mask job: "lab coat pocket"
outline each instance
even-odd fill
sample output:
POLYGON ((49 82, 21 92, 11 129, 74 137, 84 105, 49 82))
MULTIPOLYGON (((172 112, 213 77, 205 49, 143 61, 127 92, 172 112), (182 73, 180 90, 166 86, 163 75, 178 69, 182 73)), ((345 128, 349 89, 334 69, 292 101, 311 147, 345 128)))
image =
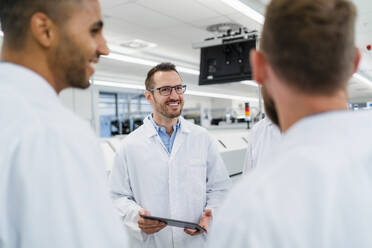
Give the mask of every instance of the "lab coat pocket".
POLYGON ((185 175, 184 173, 185 178, 184 181, 186 185, 187 183, 188 192, 193 195, 193 198, 200 204, 205 202, 206 188, 206 182, 207 178, 206 173, 207 173, 206 168, 206 166, 201 159, 191 159, 186 163, 185 164, 185 175))

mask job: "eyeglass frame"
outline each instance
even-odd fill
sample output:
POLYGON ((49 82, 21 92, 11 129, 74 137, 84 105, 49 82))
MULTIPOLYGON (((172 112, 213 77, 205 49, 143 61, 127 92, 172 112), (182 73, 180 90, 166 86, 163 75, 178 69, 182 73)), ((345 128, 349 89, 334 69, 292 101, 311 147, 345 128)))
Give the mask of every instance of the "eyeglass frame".
POLYGON ((186 85, 182 84, 174 86, 164 86, 156 88, 150 89, 147 91, 154 92, 156 90, 158 90, 160 95, 163 96, 168 96, 172 94, 173 89, 175 90, 176 94, 180 95, 184 93, 185 93, 186 89, 186 85), (160 93, 161 88, 162 89, 164 88, 170 88, 170 90, 169 94, 163 95, 160 93), (180 93, 177 92, 176 88, 180 86, 182 86, 182 92, 180 93))

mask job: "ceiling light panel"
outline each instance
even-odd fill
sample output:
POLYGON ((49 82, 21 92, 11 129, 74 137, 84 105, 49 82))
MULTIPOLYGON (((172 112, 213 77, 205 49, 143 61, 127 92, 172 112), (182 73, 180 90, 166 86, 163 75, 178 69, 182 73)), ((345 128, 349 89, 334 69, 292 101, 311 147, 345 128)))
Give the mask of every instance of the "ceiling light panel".
MULTIPOLYGON (((110 53, 108 56, 104 56, 104 58, 106 58, 120 61, 130 63, 143 65, 148 66, 154 66, 161 62, 162 61, 154 61, 152 60, 142 59, 130 56, 118 54, 116 53, 110 53)), ((178 66, 176 67, 179 72, 181 72, 194 75, 199 75, 199 70, 188 68, 180 66, 178 66)))
POLYGON ((264 16, 252 8, 250 7, 238 0, 220 0, 220 1, 233 8, 237 11, 247 16, 255 21, 260 24, 263 24, 264 22, 264 16))
POLYGON ((148 48, 152 48, 157 46, 157 44, 145 41, 138 39, 133 39, 135 40, 126 41, 120 44, 121 47, 133 49, 138 50, 140 50, 148 48))
MULTIPOLYGON (((191 90, 187 90, 184 94, 189 95, 207 97, 225 99, 236 100, 248 102, 258 102, 258 98, 247 97, 232 95, 216 93, 207 92, 191 90)), ((111 87, 121 88, 132 89, 145 90, 145 86, 137 84, 133 83, 134 84, 124 83, 119 83, 111 82, 107 81, 95 80, 93 85, 111 87)))

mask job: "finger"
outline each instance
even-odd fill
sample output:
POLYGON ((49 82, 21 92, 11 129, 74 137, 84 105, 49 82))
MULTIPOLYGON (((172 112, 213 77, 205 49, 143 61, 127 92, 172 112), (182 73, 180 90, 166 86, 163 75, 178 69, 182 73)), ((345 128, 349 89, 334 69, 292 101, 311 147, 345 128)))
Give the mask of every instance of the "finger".
POLYGON ((139 210, 138 214, 140 215, 144 215, 149 216, 151 215, 150 212, 144 209, 140 210, 139 210))
POLYGON ((143 218, 141 215, 143 215, 150 216, 150 212, 144 209, 140 210, 138 212, 139 215, 138 216, 138 223, 141 223, 139 222, 144 223, 146 221, 151 221, 153 220, 148 220, 143 218))
POLYGON ((161 222, 154 224, 142 223, 138 223, 139 226, 145 228, 165 228, 163 227, 167 226, 167 224, 162 222, 161 222))
POLYGON ((207 209, 204 213, 205 216, 210 217, 212 216, 212 210, 211 209, 207 209))
POLYGON ((152 234, 158 232, 164 228, 165 227, 159 227, 155 228, 141 228, 142 231, 147 234, 152 234))
POLYGON ((155 220, 144 219, 144 222, 143 223, 151 225, 159 225, 161 222, 162 224, 162 222, 155 220))
POLYGON ((148 225, 158 225, 162 222, 160 222, 156 220, 152 220, 144 219, 143 217, 139 217, 138 219, 138 223, 140 223, 148 225))
POLYGON ((158 232, 159 231, 165 228, 166 226, 167 225, 163 226, 162 226, 158 228, 158 232))
POLYGON ((199 235, 203 232, 200 231, 194 230, 189 231, 191 230, 186 230, 185 232, 190 235, 193 236, 199 235))
POLYGON ((163 227, 166 225, 161 224, 151 225, 140 223, 139 222, 139 227, 146 228, 156 228, 163 227))
POLYGON ((198 231, 194 229, 190 229, 186 228, 184 230, 187 234, 192 235, 196 232, 198 231))

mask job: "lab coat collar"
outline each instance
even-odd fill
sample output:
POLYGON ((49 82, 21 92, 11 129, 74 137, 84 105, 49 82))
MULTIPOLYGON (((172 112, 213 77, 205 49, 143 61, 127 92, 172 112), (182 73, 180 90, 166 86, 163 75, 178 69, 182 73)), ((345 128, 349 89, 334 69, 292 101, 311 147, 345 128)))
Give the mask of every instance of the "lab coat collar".
POLYGON ((59 102, 57 94, 50 84, 41 76, 35 72, 25 67, 15 64, 7 62, 0 62, 0 78, 5 79, 3 81, 14 87, 26 98, 32 103, 41 104, 47 104, 49 105, 54 102, 59 102))
MULTIPOLYGON (((149 116, 146 116, 143 121, 144 125, 145 133, 148 138, 149 136, 149 138, 157 135, 157 132, 154 126, 149 118, 149 116)), ((181 115, 179 118, 180 129, 179 130, 180 133, 189 133, 190 131, 190 127, 188 126, 192 123, 188 123, 181 115)))

